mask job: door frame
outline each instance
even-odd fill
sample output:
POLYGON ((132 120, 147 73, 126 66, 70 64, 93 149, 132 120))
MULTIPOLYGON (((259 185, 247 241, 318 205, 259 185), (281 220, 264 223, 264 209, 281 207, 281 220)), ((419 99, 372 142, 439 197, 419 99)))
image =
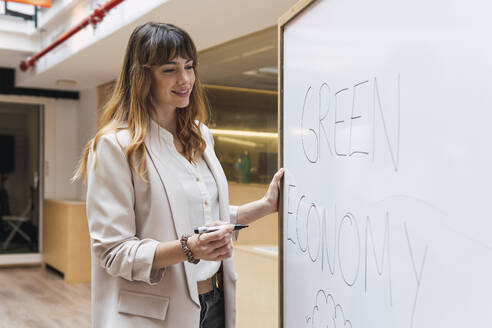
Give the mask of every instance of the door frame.
POLYGON ((27 265, 38 264, 42 264, 43 234, 43 203, 45 187, 45 114, 47 108, 53 108, 54 104, 54 100, 52 99, 41 97, 5 95, 0 95, 0 102, 23 104, 34 105, 38 105, 38 149, 39 149, 38 164, 39 177, 38 194, 38 252, 14 254, 0 254, 0 266, 27 265))

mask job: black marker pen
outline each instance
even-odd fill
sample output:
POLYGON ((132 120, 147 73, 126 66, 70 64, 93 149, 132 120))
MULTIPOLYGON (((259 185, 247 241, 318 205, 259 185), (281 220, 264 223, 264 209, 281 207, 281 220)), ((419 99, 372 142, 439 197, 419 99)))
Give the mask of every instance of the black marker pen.
MULTIPOLYGON (((194 228, 194 232, 198 234, 212 232, 216 231, 228 225, 218 225, 216 226, 203 226, 194 228)), ((239 230, 248 227, 248 225, 240 224, 234 224, 234 228, 233 231, 235 230, 239 230)))

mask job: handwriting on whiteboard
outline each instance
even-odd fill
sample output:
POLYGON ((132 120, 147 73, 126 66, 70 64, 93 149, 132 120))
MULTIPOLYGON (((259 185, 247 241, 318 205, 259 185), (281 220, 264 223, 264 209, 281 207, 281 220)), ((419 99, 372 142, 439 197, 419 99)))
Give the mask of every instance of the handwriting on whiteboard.
POLYGON ((351 158, 355 156, 365 156, 373 160, 376 152, 376 130, 379 124, 384 133, 385 143, 391 159, 393 169, 398 172, 399 160, 400 136, 400 75, 395 78, 395 85, 390 96, 393 100, 391 104, 385 103, 380 88, 380 83, 376 77, 371 80, 364 80, 347 87, 334 89, 327 83, 323 83, 318 87, 308 86, 305 92, 300 116, 300 134, 303 153, 307 161, 311 163, 316 163, 320 161, 322 152, 326 149, 328 156, 351 158), (390 123, 386 117, 390 111, 394 117, 390 123), (394 133, 390 133, 390 126, 393 127, 394 133), (363 128, 369 126, 373 127, 371 129, 363 128))
POLYGON ((313 307, 312 312, 305 316, 306 326, 311 328, 318 327, 349 328, 352 328, 352 324, 350 320, 346 319, 342 305, 336 302, 333 294, 327 291, 321 289, 317 291, 315 299, 315 304, 313 307))
MULTIPOLYGON (((295 184, 287 184, 287 214, 284 219, 285 238, 288 246, 294 248, 310 262, 318 265, 318 271, 333 279, 339 279, 348 289, 362 283, 366 296, 370 291, 370 284, 369 273, 385 279, 387 292, 387 302, 389 306, 393 307, 393 291, 395 278, 392 273, 392 259, 395 255, 391 249, 395 241, 390 232, 390 227, 393 219, 391 211, 386 211, 383 217, 375 217, 347 210, 339 211, 334 203, 332 211, 310 200, 307 194, 299 192, 295 184), (373 228, 375 219, 380 223, 384 221, 384 232, 381 240, 376 240, 373 228)), ((421 257, 417 258, 406 221, 404 219, 399 227, 401 239, 396 242, 405 246, 400 248, 399 260, 407 262, 409 268, 412 268, 411 275, 405 278, 397 277, 398 282, 402 285, 414 286, 407 293, 406 302, 409 306, 409 315, 410 326, 412 328, 420 289, 421 288, 428 250, 428 245, 423 245, 424 251, 421 257)))

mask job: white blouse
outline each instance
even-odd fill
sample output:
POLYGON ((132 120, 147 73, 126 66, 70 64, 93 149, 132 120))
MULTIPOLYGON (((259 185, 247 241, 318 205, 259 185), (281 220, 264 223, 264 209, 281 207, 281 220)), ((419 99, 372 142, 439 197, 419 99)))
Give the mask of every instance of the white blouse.
MULTIPOLYGON (((177 150, 174 144, 173 135, 168 131, 158 125, 155 121, 151 120, 151 128, 157 129, 160 137, 171 156, 170 161, 179 179, 186 194, 188 205, 188 209, 190 220, 190 224, 192 228, 201 226, 208 222, 219 220, 219 206, 217 186, 216 182, 207 164, 201 156, 198 160, 197 164, 192 164, 182 155, 177 150)), ((217 272, 220 267, 220 261, 211 261, 201 260, 198 264, 194 266, 197 281, 205 280, 211 277, 217 272)), ((190 230, 190 234, 195 233, 190 230)))

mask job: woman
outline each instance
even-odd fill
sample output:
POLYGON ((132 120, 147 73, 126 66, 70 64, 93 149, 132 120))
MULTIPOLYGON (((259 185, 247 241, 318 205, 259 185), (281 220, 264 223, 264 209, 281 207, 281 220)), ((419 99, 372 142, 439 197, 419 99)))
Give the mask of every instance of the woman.
POLYGON ((265 196, 260 200, 237 207, 228 205, 227 180, 213 150, 213 137, 205 124, 207 111, 196 69, 198 64, 195 46, 186 32, 172 25, 153 23, 147 23, 136 28, 130 37, 122 69, 111 98, 102 114, 95 137, 87 144, 76 175, 87 178, 87 211, 92 245, 92 318, 94 327, 235 327, 235 282, 237 278, 233 265, 231 236, 236 237, 231 223, 247 224, 277 210, 279 182, 283 174, 282 170, 276 173, 265 196), (218 231, 199 235, 193 233, 193 228, 201 225, 223 225, 218 231))

